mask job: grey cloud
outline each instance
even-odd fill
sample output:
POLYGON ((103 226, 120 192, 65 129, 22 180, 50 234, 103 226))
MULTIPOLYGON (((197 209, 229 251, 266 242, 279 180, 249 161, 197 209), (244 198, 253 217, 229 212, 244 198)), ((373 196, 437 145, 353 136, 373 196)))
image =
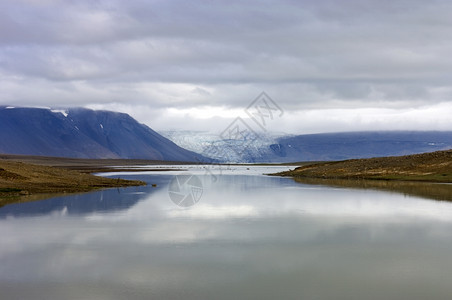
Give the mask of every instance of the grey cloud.
POLYGON ((227 1, 129 1, 48 1, 4 0, 0 6, 0 91, 5 96, 1 101, 5 103, 31 103, 85 105, 127 101, 133 104, 151 104, 158 108, 206 105, 224 105, 230 107, 242 107, 243 103, 263 90, 269 91, 291 110, 309 107, 335 107, 349 103, 354 106, 390 105, 403 102, 407 106, 433 102, 450 101, 450 86, 452 62, 447 58, 452 51, 451 2, 438 0, 429 2, 400 0, 394 1, 351 0, 343 1, 227 1), (190 85, 185 96, 185 89, 172 91, 173 86, 190 85))

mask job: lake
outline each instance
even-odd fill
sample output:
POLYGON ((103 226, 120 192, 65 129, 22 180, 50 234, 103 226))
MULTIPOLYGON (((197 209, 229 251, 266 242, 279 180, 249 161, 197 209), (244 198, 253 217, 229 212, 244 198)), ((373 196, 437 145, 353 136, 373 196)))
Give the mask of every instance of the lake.
MULTIPOLYGON (((452 299, 452 202, 448 201, 452 185, 410 184, 399 187, 360 183, 355 185, 341 182, 297 182, 290 178, 266 176, 261 174, 282 171, 287 167, 245 166, 173 166, 181 171, 124 173, 120 177, 147 181, 149 186, 113 189, 4 206, 0 210, 0 299, 326 299, 452 299), (435 193, 442 189, 441 197, 435 193)), ((112 177, 117 178, 120 173, 108 173, 112 177)))

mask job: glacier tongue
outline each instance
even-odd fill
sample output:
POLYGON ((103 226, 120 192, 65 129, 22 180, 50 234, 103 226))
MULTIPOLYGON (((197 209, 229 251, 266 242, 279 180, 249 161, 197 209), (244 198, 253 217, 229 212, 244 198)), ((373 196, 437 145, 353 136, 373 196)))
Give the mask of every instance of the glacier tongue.
POLYGON ((175 143, 179 146, 184 148, 204 155, 220 162, 235 163, 244 163, 265 162, 268 157, 272 155, 272 151, 270 146, 276 144, 276 140, 283 134, 261 133, 255 138, 249 140, 221 139, 220 134, 203 131, 162 131, 161 134, 175 143))

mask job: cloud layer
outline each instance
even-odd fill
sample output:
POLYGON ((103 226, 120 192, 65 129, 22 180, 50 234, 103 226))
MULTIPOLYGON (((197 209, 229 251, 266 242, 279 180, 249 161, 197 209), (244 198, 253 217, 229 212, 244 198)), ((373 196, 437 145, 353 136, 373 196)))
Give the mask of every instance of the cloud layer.
MULTIPOLYGON (((371 109, 393 109, 404 115, 412 109, 430 111, 442 106, 445 118, 452 112, 452 61, 448 58, 452 50, 451 12, 452 2, 439 0, 427 2, 398 0, 394 1, 356 0, 334 1, 224 1, 125 1, 3 0, 0 8, 0 104, 44 106, 87 106, 112 109, 121 108, 152 126, 151 116, 170 117, 169 111, 187 112, 195 109, 204 111, 204 118, 212 116, 211 108, 220 109, 226 114, 245 108, 263 89, 290 114, 297 115, 313 111, 329 113, 336 111, 342 123, 350 119, 350 114, 359 116, 371 109)), ((440 129, 429 114, 421 118, 429 129, 440 129)), ((316 130, 336 131, 335 122, 324 124, 316 130)), ((299 127, 295 117, 284 130, 299 127)), ((189 113, 190 122, 196 122, 197 116, 189 113)), ((405 127, 415 126, 416 120, 410 120, 405 127)), ((163 121, 156 126, 166 127, 163 121)), ((188 124, 178 124, 185 129, 188 124)))

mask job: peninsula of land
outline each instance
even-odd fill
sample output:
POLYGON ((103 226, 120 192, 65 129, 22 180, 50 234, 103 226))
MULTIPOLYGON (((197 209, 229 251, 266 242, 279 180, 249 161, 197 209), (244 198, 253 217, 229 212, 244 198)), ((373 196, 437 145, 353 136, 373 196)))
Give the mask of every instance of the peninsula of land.
POLYGON ((73 193, 84 192, 105 188, 136 186, 145 185, 145 182, 132 180, 126 180, 118 178, 108 178, 96 176, 75 170, 65 168, 26 163, 9 159, 0 159, 0 206, 10 203, 15 202, 20 198, 40 198, 38 197, 29 197, 30 195, 43 194, 73 193))
POLYGON ((272 175, 285 176, 290 176, 296 178, 346 179, 363 179, 386 180, 420 181, 431 182, 452 183, 452 150, 446 150, 420 154, 401 156, 361 159, 356 159, 340 161, 315 163, 302 166, 289 171, 278 173, 272 175))

